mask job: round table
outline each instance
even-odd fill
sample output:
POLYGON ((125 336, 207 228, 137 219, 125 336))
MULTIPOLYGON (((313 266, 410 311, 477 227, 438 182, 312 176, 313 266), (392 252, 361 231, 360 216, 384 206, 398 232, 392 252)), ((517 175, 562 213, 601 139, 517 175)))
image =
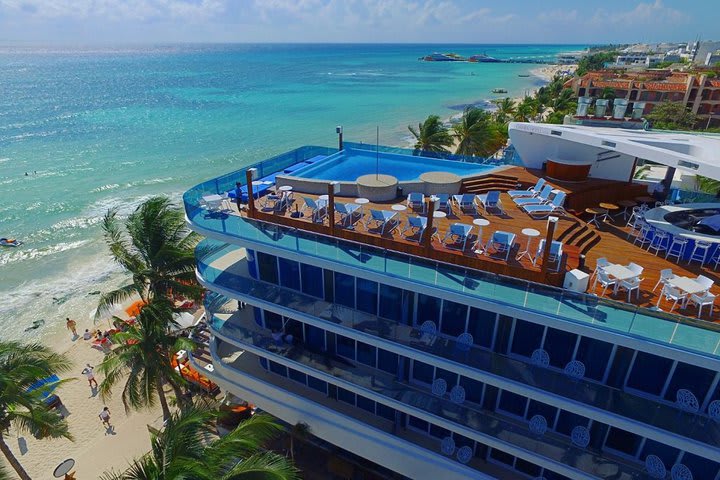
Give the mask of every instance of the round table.
POLYGON ((360 211, 362 215, 364 212, 364 205, 368 204, 370 201, 369 199, 360 197, 362 198, 356 198, 354 202, 355 203, 360 205, 360 211))
POLYGON ((391 206, 391 209, 395 211, 403 211, 407 210, 407 206, 399 204, 396 204, 391 206))
POLYGON ((323 195, 321 195, 317 198, 320 200, 328 201, 329 199, 329 195, 325 194, 323 195))
POLYGON ((443 211, 437 210, 433 212, 433 217, 436 218, 443 218, 447 217, 447 213, 443 211))
POLYGON ((623 218, 627 219, 629 216, 628 210, 636 206, 637 206, 637 202, 630 200, 623 200, 616 202, 618 206, 623 207, 623 211, 617 214, 617 216, 623 215, 623 218))
POLYGON ((482 228, 489 225, 491 223, 486 219, 482 218, 478 218, 473 220, 473 224, 478 226, 478 234, 477 239, 473 248, 475 249, 475 253, 479 255, 483 253, 485 247, 482 241, 482 228))
POLYGON ((521 260, 526 255, 534 265, 535 261, 532 254, 531 246, 533 238, 540 236, 540 232, 538 230, 531 228, 525 228, 520 232, 527 237, 527 240, 525 250, 521 251, 517 256, 516 260, 521 260))
POLYGON ((614 216, 610 213, 620 209, 618 205, 611 203, 604 202, 599 204, 599 207, 606 210, 607 211, 603 216, 603 221, 607 221, 608 219, 613 217, 614 216))
POLYGON ((602 216, 607 214, 607 210, 597 207, 590 208, 585 208, 585 212, 594 216, 587 224, 595 224, 599 228, 600 226, 598 222, 598 217, 602 216))
POLYGON ((278 187, 278 189, 277 190, 281 192, 288 192, 293 190, 293 187, 289 185, 285 185, 285 186, 278 187))
POLYGON ((57 478, 65 477, 70 471, 74 467, 75 463, 74 459, 69 458, 65 460, 56 467, 52 475, 57 478))

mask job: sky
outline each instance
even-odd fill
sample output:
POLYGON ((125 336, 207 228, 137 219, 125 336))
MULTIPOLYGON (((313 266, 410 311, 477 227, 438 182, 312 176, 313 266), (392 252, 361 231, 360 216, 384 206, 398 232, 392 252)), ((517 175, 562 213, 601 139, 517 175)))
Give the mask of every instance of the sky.
POLYGON ((180 0, 0 0, 0 44, 82 44, 245 42, 416 43, 557 43, 572 44, 625 43, 693 40, 697 38, 720 40, 720 0, 504 0, 180 0))

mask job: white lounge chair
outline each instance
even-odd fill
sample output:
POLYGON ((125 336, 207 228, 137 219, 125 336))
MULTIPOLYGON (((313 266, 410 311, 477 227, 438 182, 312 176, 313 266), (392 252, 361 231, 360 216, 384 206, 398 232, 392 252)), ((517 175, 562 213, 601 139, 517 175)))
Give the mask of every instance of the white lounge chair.
POLYGON ((501 231, 495 231, 487 242, 486 249, 487 247, 486 254, 491 257, 494 254, 499 254, 503 255, 504 260, 507 261, 515 240, 516 235, 513 233, 501 231), (490 251, 491 249, 495 251, 492 254, 490 251))
POLYGON ((394 219, 397 215, 397 212, 392 211, 376 210, 370 210, 370 216, 366 223, 365 227, 369 230, 371 222, 375 222, 374 227, 380 230, 380 234, 383 235, 388 225, 394 226, 394 219))
POLYGON ((334 205, 335 210, 340 216, 340 221, 341 225, 346 226, 353 226, 353 216, 363 205, 352 203, 343 203, 335 202, 334 205))
POLYGON ((421 213, 425 213, 425 198, 424 194, 416 192, 411 192, 413 193, 408 194, 407 201, 407 206, 410 210, 414 210, 419 209, 421 213))
POLYGON ((513 198, 520 197, 532 197, 538 195, 542 189, 545 185, 546 181, 544 178, 539 178, 535 186, 531 187, 526 190, 511 190, 507 192, 509 196, 513 198))
POLYGON ((452 213, 451 209, 450 196, 449 194, 437 194, 436 196, 438 200, 435 205, 435 210, 444 210, 448 214, 452 213))
POLYGON ((491 191, 484 194, 477 195, 476 198, 480 206, 482 206, 485 213, 487 214, 487 209, 492 208, 498 210, 500 214, 504 213, 504 212, 500 198, 500 191, 491 191))
POLYGON ((549 203, 549 197, 553 189, 551 185, 545 185, 537 196, 533 197, 514 198, 513 200, 515 204, 519 206, 530 205, 535 205, 549 203))
POLYGON ((414 217, 408 217, 406 225, 403 228, 401 235, 408 239, 411 237, 417 237, 417 241, 421 241, 424 232, 427 224, 427 219, 423 217, 416 216, 414 217), (411 232, 408 234, 406 233, 411 232))
POLYGON ((443 239, 444 244, 449 247, 446 242, 448 239, 452 240, 453 244, 457 244, 462 242, 462 251, 464 251, 466 246, 469 235, 474 226, 460 223, 453 223, 443 239))
POLYGON ((521 207, 532 217, 539 216, 547 216, 554 213, 566 213, 563 205, 566 193, 560 192, 555 195, 552 201, 548 204, 525 205, 521 207))
POLYGON ((327 214, 327 202, 323 200, 319 200, 315 201, 314 199, 307 197, 302 197, 303 201, 304 201, 303 210, 304 211, 308 209, 311 211, 311 218, 313 222, 318 222, 322 221, 327 214))
MULTIPOLYGON (((563 250, 563 246, 562 242, 556 241, 552 241, 551 244, 548 260, 549 264, 556 263, 556 267, 553 271, 559 271, 562 261, 563 250)), ((535 257, 533 263, 534 266, 539 259, 540 259, 544 251, 546 239, 542 239, 539 243, 535 257)))
POLYGON ((475 194, 463 194, 461 195, 453 195, 453 200, 459 207, 462 212, 466 212, 469 210, 474 214, 476 210, 475 201, 475 194))

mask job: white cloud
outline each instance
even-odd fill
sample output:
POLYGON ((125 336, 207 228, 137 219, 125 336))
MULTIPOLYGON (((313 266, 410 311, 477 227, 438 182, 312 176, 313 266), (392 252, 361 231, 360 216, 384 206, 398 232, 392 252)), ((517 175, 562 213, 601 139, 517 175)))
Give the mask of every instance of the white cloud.
POLYGON ((602 25, 612 24, 625 25, 629 26, 635 24, 665 24, 684 23, 690 20, 690 16, 685 13, 670 7, 666 7, 661 0, 656 0, 652 3, 639 3, 634 9, 627 11, 615 11, 611 12, 601 9, 597 10, 591 19, 591 23, 602 25))

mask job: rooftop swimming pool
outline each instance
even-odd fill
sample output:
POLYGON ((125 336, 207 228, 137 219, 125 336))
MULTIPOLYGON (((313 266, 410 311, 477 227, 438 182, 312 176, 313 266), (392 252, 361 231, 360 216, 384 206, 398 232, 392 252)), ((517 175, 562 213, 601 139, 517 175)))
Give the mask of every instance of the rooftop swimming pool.
POLYGON ((487 173, 496 168, 495 166, 446 160, 426 157, 404 155, 380 151, 376 156, 376 151, 351 148, 346 149, 292 173, 293 176, 310 179, 340 181, 355 181, 359 176, 376 173, 395 176, 399 181, 409 181, 418 180, 421 174, 433 171, 439 171, 453 173, 462 177, 487 173))

